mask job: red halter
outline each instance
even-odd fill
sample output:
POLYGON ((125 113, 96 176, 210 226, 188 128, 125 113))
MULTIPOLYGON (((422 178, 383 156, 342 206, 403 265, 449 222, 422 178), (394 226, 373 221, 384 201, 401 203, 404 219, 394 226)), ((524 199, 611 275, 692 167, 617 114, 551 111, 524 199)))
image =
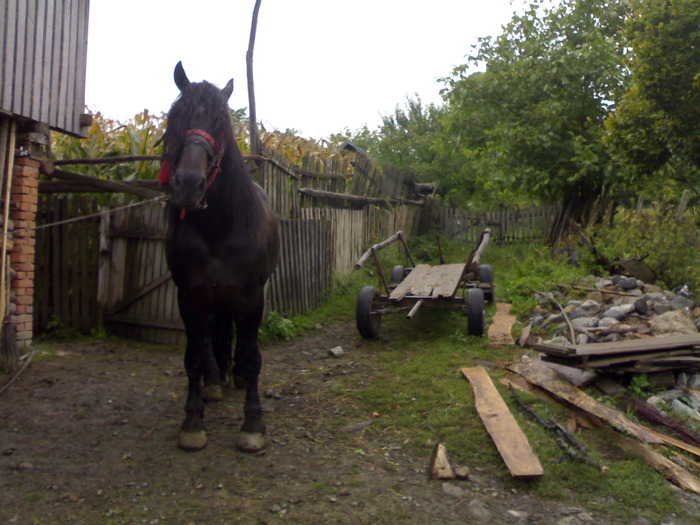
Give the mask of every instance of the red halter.
MULTIPOLYGON (((192 143, 200 144, 211 149, 210 155, 212 159, 209 165, 206 183, 206 189, 208 189, 214 181, 220 170, 221 159, 223 155, 221 149, 214 139, 209 134, 202 130, 196 129, 192 129, 185 132, 185 136, 198 136, 206 140, 206 144, 196 140, 189 141, 185 140, 185 145, 192 143)), ((166 186, 170 184, 172 177, 172 164, 168 158, 164 158, 158 175, 158 181, 160 186, 166 186)))

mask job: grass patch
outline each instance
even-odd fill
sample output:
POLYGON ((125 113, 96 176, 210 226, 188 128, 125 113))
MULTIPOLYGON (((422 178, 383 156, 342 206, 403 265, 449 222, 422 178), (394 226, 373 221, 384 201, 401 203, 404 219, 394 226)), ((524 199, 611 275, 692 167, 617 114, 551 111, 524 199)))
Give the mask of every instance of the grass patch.
MULTIPOLYGON (((378 421, 366 432, 376 432, 402 446, 413 448, 427 460, 434 442, 444 442, 453 462, 494 473, 504 485, 542 499, 585 505, 592 511, 609 513, 624 518, 641 517, 658 522, 673 513, 684 515, 677 500, 677 491, 662 476, 639 460, 613 449, 601 432, 582 430, 576 436, 588 449, 595 461, 609 468, 605 473, 582 461, 565 457, 554 435, 521 411, 506 388, 497 382, 505 363, 523 355, 519 347, 488 347, 486 339, 467 336, 467 319, 458 312, 423 308, 411 322, 400 315, 383 317, 379 338, 362 342, 362 347, 375 371, 372 383, 360 388, 349 382, 336 385, 336 394, 353 399, 358 418, 376 412, 378 421), (475 410, 470 384, 459 372, 459 368, 478 364, 487 366, 491 377, 530 441, 545 470, 544 478, 527 482, 512 479, 475 410)), ((551 258, 545 248, 538 246, 490 246, 482 262, 494 267, 497 300, 508 300, 514 304, 515 314, 523 319, 534 306, 533 290, 549 291, 543 281, 570 283, 585 277, 584 270, 551 258)), ((365 270, 338 287, 320 311, 309 316, 311 322, 322 319, 354 323, 354 302, 361 285, 376 283, 376 276, 365 270)), ((524 399, 539 412, 563 424, 567 417, 562 410, 530 396, 522 395, 524 399)), ((451 251, 448 261, 460 260, 458 251, 451 251)), ((489 323, 495 307, 489 306, 486 313, 489 323)), ((443 245, 443 252, 453 249, 443 245)))

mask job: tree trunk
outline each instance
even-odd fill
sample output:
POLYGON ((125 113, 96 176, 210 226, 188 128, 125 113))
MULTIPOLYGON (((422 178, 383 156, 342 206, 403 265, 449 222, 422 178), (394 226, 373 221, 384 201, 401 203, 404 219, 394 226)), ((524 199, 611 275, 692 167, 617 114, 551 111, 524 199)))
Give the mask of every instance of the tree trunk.
POLYGON ((246 54, 247 78, 249 105, 250 146, 252 155, 261 155, 261 148, 257 125, 257 117, 254 88, 253 63, 253 55, 257 26, 258 16, 261 0, 256 0, 253 13, 248 50, 246 54))
POLYGON ((552 224, 547 241, 550 246, 556 249, 561 245, 566 243, 568 238, 582 229, 585 229, 601 220, 604 214, 606 200, 604 188, 592 186, 584 187, 579 185, 564 201, 552 224))

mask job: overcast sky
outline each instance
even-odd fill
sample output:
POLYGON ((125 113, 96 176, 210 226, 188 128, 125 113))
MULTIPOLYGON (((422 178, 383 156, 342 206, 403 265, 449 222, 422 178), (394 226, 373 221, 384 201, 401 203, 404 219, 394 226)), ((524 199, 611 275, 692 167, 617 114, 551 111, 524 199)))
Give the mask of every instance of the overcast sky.
MULTIPOLYGON (((347 128, 354 130, 365 124, 374 129, 398 105, 403 106, 407 96, 419 95, 424 102, 440 102, 438 77, 449 76, 454 66, 462 64, 479 36, 497 36, 516 10, 521 11, 523 0, 262 0, 254 54, 255 89, 258 118, 269 129, 296 129, 305 137, 318 139, 347 128)), ((235 87, 230 103, 233 109, 248 107, 245 55, 247 50, 254 0, 92 0, 90 7, 86 102, 89 109, 114 119, 127 120, 145 108, 155 113, 167 112, 178 93, 171 76, 176 62, 181 60, 191 81, 207 80, 221 87, 232 77, 235 87)))

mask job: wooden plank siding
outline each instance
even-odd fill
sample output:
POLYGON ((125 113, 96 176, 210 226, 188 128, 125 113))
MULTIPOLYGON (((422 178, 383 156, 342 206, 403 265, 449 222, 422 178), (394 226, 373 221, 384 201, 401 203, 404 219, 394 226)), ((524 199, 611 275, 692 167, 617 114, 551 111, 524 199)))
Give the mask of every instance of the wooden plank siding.
MULTIPOLYGON (((99 312, 95 290, 98 276, 99 258, 99 217, 39 230, 36 237, 36 252, 41 255, 36 258, 35 271, 34 332, 39 333, 45 331, 57 321, 82 332, 87 332, 99 325, 99 312)), ((44 224, 60 221, 66 218, 84 215, 97 211, 97 204, 94 198, 54 196, 40 208, 37 221, 44 224)))
POLYGON ((4 0, 3 16, 0 20, 0 111, 47 124, 54 129, 82 137, 84 130, 80 125, 81 116, 84 112, 89 0, 4 0))

